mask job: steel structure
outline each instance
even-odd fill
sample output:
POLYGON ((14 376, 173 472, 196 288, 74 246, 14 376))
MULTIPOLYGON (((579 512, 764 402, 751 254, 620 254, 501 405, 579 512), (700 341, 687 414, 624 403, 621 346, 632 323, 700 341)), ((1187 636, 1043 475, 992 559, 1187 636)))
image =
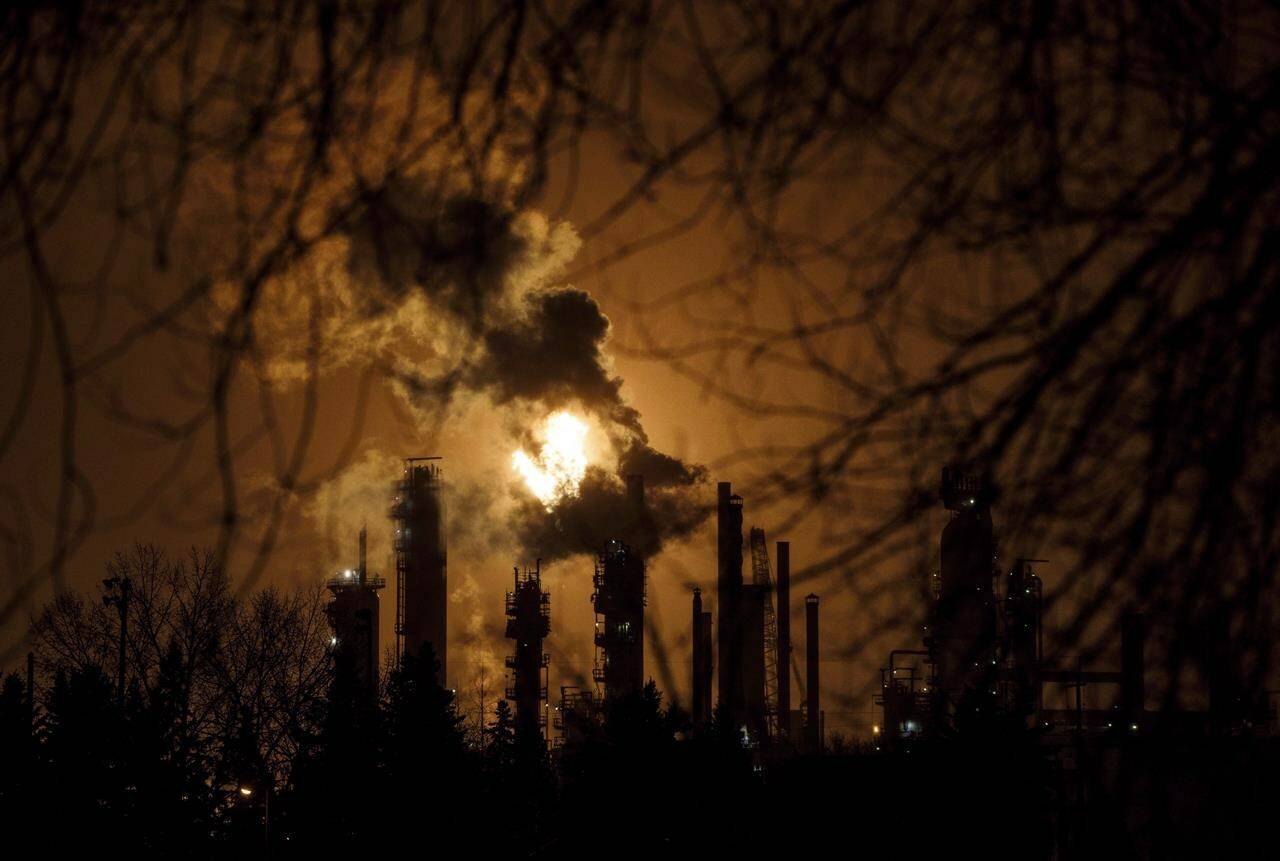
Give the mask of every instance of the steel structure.
POLYGON ((719 482, 717 486, 717 630, 718 697, 720 707, 734 722, 735 726, 742 726, 745 719, 744 709, 742 628, 743 498, 732 493, 730 482, 719 482))
POLYGON ((640 692, 644 682, 644 609, 646 602, 646 576, 644 559, 626 544, 617 540, 610 540, 597 558, 593 580, 594 590, 592 600, 596 616, 594 641, 597 649, 593 678, 608 697, 618 697, 640 692))
POLYGON ((789 739, 792 734, 791 693, 791 665, 794 660, 792 650, 790 626, 790 545, 788 541, 777 541, 776 546, 777 572, 776 590, 777 602, 776 624, 777 634, 777 707, 779 739, 789 739))
POLYGON ((357 568, 340 571, 325 583, 333 597, 325 611, 332 630, 331 651, 336 665, 350 672, 358 689, 369 698, 376 697, 379 675, 379 627, 380 605, 378 593, 386 584, 384 579, 367 571, 367 530, 362 528, 359 534, 359 562, 357 568))
POLYGON ((515 641, 515 653, 506 658, 505 665, 511 672, 511 683, 505 690, 506 697, 515 702, 515 722, 517 738, 536 738, 545 744, 546 710, 549 658, 542 650, 543 640, 550 632, 550 595, 541 589, 540 561, 533 571, 513 569, 513 590, 506 593, 505 610, 507 618, 505 636, 515 641))
POLYGON ((391 513, 395 529, 394 542, 397 584, 396 625, 396 657, 421 649, 424 643, 429 643, 439 663, 439 680, 443 686, 447 679, 447 523, 442 472, 436 463, 440 457, 405 458, 402 479, 397 483, 391 513))
POLYGON ((711 719, 712 685, 712 614, 703 610, 701 589, 695 587, 692 600, 691 663, 692 678, 691 693, 691 717, 695 728, 701 729, 709 724, 711 719))
POLYGON ((806 623, 806 668, 807 682, 806 687, 805 732, 807 749, 812 753, 820 753, 823 745, 822 717, 820 703, 819 636, 819 597, 815 594, 809 594, 805 599, 806 623))
POLYGON ((558 746, 563 747, 571 747, 581 742, 593 732, 598 723, 601 703, 592 691, 581 689, 575 686, 561 686, 561 702, 557 707, 554 723, 554 727, 558 732, 558 746))
POLYGON ((763 528, 752 527, 749 534, 754 584, 762 589, 765 719, 767 738, 777 741, 780 733, 779 729, 785 718, 780 718, 780 706, 779 635, 773 600, 773 584, 767 542, 763 528))

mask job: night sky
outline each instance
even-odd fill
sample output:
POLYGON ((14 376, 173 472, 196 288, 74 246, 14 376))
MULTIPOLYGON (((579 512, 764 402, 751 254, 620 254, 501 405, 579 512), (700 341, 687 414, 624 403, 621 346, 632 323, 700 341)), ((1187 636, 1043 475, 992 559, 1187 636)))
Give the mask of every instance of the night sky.
MULTIPOLYGON (((5 297, 0 328, 0 666, 18 665, 31 615, 61 590, 95 588, 111 553, 135 541, 215 548, 239 590, 316 583, 355 562, 357 530, 368 524, 371 567, 393 578, 387 507, 403 456, 440 455, 449 485, 450 678, 464 710, 475 708, 477 674, 488 671, 489 699, 502 687, 502 599, 512 568, 540 559, 552 597, 551 690, 591 677, 590 546, 626 473, 642 464, 662 516, 650 557, 648 672, 670 696, 687 697, 690 592, 715 593, 714 482, 730 480, 745 498, 746 524, 791 541, 796 597, 821 594, 827 731, 867 732, 875 674, 889 648, 915 641, 945 513, 934 496, 940 467, 952 459, 985 459, 1002 491, 994 506, 1001 558, 1044 557, 1050 624, 1068 650, 1105 654, 1119 604, 1140 598, 1157 617, 1189 624, 1215 612, 1203 595, 1251 596, 1242 631, 1273 624, 1276 516, 1265 490, 1275 477, 1277 319, 1275 10, 1238 13, 1248 26, 1224 27, 1209 14, 1171 22, 1213 44, 1195 63, 1169 59, 1184 42, 1126 12, 1099 9, 1043 27, 1031 19, 981 20, 949 7, 819 4, 786 14, 733 4, 655 4, 646 15, 581 11, 572 3, 520 19, 502 4, 456 4, 429 34, 415 11, 388 28, 357 14, 333 24, 201 13, 121 19, 100 8, 78 23, 88 44, 70 47, 52 26, 6 36, 0 242, 5 297), (512 469, 513 450, 536 450, 544 420, 561 409, 587 423, 588 494, 548 512, 512 469), (1203 581, 1204 559, 1217 560, 1219 580, 1203 581)), ((382 600, 383 646, 392 646, 393 589, 382 600)))

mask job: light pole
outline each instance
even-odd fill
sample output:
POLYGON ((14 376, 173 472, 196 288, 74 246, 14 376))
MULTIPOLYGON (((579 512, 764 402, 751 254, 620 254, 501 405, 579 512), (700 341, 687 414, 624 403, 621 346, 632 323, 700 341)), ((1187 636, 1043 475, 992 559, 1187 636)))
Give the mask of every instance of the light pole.
POLYGON ((116 575, 102 581, 107 593, 103 597, 104 605, 117 607, 120 616, 117 685, 117 696, 119 704, 123 709, 125 694, 126 653, 128 610, 132 586, 129 577, 116 575))

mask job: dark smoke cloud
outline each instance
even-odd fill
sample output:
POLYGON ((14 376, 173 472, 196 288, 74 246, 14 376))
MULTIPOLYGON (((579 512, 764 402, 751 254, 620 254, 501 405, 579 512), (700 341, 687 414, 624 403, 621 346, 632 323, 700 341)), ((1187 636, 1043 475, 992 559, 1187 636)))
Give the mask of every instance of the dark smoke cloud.
POLYGON ((480 327, 489 309, 506 289, 508 272, 531 251, 528 240, 513 230, 515 213, 509 208, 477 197, 461 195, 446 197, 423 179, 393 177, 364 195, 361 206, 343 222, 343 230, 350 241, 348 271, 357 282, 382 288, 370 298, 373 313, 383 309, 384 303, 416 288, 473 328, 480 327))
POLYGON ((612 424, 636 433, 640 432, 639 413, 624 403, 620 393, 622 380, 607 371, 603 350, 611 324, 592 297, 583 290, 566 288, 534 293, 524 297, 524 314, 490 327, 484 336, 484 355, 468 370, 467 383, 476 390, 486 390, 497 403, 521 400, 554 408, 577 403, 612 424))
POLYGON ((582 553, 595 555, 611 539, 620 539, 645 556, 655 556, 667 543, 689 537, 711 513, 710 495, 704 483, 646 489, 646 510, 642 517, 636 518, 624 481, 597 467, 590 467, 576 496, 563 498, 549 511, 535 499, 522 500, 516 509, 515 530, 517 541, 529 556, 552 560, 582 553))
POLYGON ((643 475, 649 489, 670 489, 687 488, 707 481, 707 469, 700 465, 685 463, 677 458, 658 451, 650 446, 644 437, 635 437, 624 446, 619 459, 618 472, 622 475, 643 475))
MULTIPOLYGON (((519 284, 521 271, 540 271, 534 259, 541 253, 518 228, 518 215, 505 205, 467 196, 444 197, 425 181, 396 178, 366 195, 363 206, 345 222, 351 247, 348 268, 356 284, 369 285, 371 314, 380 312, 379 302, 420 289, 447 326, 450 319, 474 335, 470 352, 447 371, 429 375, 400 374, 402 389, 420 403, 438 409, 463 392, 487 395, 497 405, 514 405, 535 420, 557 408, 577 408, 600 419, 618 458, 616 473, 597 466, 589 470, 576 497, 563 499, 550 511, 532 497, 522 497, 516 504, 513 528, 517 542, 531 556, 553 559, 577 553, 596 553, 608 539, 621 538, 649 556, 669 541, 689 535, 706 517, 711 507, 705 469, 652 448, 637 411, 622 398, 622 379, 611 372, 605 349, 612 326, 594 298, 579 288, 519 284), (623 479, 632 474, 646 478, 648 513, 637 521, 623 479)), ((527 443, 532 426, 521 429, 527 443)))

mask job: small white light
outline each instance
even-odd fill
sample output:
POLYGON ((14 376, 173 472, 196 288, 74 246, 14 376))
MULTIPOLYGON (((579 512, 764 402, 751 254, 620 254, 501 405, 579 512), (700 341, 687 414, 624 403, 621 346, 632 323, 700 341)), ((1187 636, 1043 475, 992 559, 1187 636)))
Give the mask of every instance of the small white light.
POLYGON ((337 642, 337 637, 333 636, 330 641, 330 645, 332 646, 336 646, 337 642))

